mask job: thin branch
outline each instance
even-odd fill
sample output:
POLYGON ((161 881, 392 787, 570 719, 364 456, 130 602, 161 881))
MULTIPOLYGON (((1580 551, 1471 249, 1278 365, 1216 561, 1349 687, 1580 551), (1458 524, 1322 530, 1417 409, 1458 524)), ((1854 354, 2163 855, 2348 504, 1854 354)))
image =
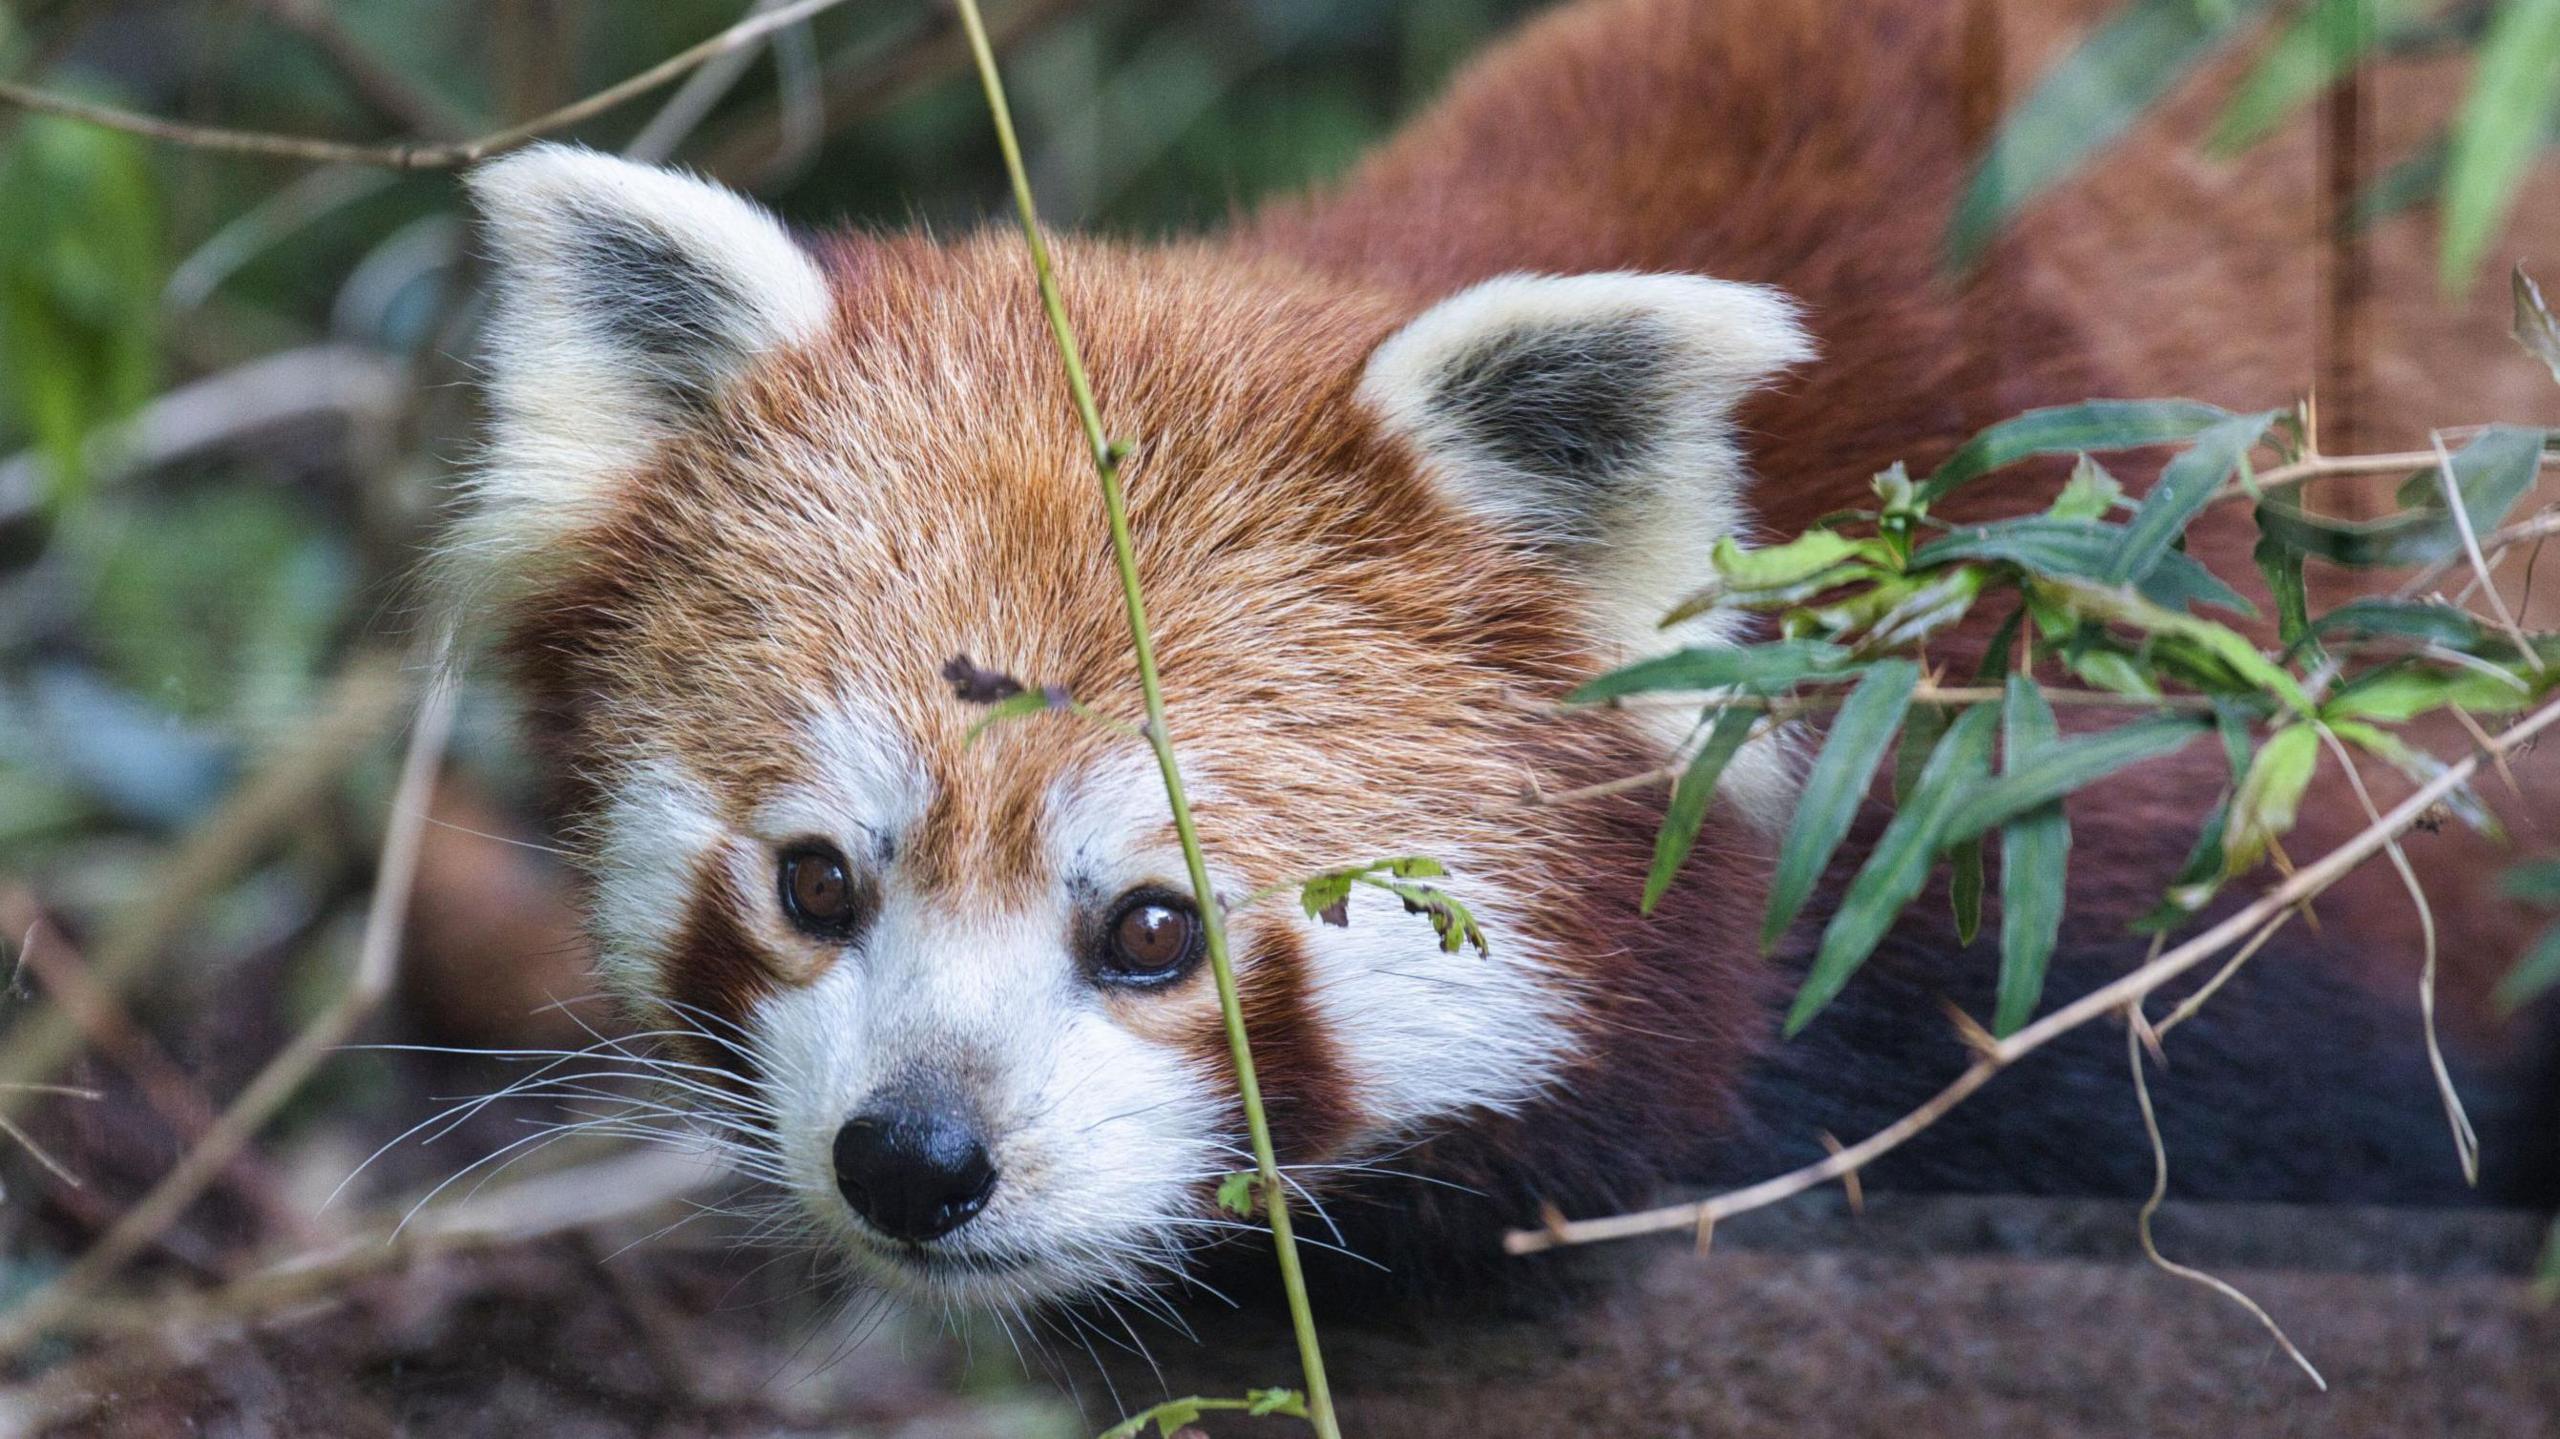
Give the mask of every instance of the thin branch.
POLYGON ((2001 1040, 1941 1092, 1899 1120, 1836 1155, 1761 1182, 1701 1201, 1511 1232, 1504 1237, 1507 1252, 1518 1255, 1669 1230, 1686 1230, 1776 1203, 1860 1169, 1925 1130, 2010 1065, 2093 1019, 2119 1011, 2257 932, 2279 915, 2306 901, 2379 852, 2427 814, 2440 799, 2467 783, 2488 756, 2511 753, 2560 720, 2560 701, 2552 701, 2496 736, 2487 748, 2455 762, 2362 831, 2195 938, 2001 1040))
POLYGON ((177 1165, 60 1276, 0 1317, 0 1354, 14 1353, 36 1338, 170 1225, 229 1164, 320 1064, 336 1051, 388 993, 393 980, 429 802, 453 721, 455 675, 439 645, 392 800, 371 902, 352 974, 337 1000, 267 1064, 177 1165))
POLYGON ((469 164, 579 123, 668 84, 706 63, 842 4, 845 0, 794 0, 790 4, 745 18, 723 31, 620 82, 530 120, 462 142, 362 144, 317 138, 194 125, 74 98, 9 81, 0 81, 0 101, 190 148, 328 163, 364 164, 402 170, 444 169, 469 164))
POLYGON ((2437 461, 2436 471, 2445 496, 2448 510, 2487 604, 2523 657, 2528 674, 2540 671, 2541 659, 2497 589, 2454 476, 2451 460, 2440 435, 2431 436, 2437 461))
POLYGON ((2162 1271, 2210 1289, 2246 1309, 2323 1393, 2329 1388, 2324 1377, 2262 1306, 2235 1286, 2207 1272, 2170 1260, 2158 1249, 2152 1224, 2167 1195, 2169 1172, 2165 1141, 2148 1087, 2140 1038, 2146 1029, 2139 1021, 2139 999, 2127 1008, 2128 1058, 2133 1084, 2155 1167, 2154 1187, 2137 1215, 2137 1235, 2145 1257, 2162 1271))
POLYGON ((1184 860, 1207 957, 1217 991, 1225 1034, 1302 1367, 1310 1422, 1320 1439, 1340 1439, 1286 1196, 1266 1115, 1220 908, 1170 735, 1120 472, 1123 448, 1109 441, 1053 269, 988 33, 975 0, 957 0, 985 96, 1030 257, 1036 290, 1052 334, 1100 488, 1146 717, 1145 734, 1158 766, 1184 860))
MULTIPOLYGON (((2436 1018, 2436 980, 2439 956, 2438 932, 2432 908, 2412 864, 2395 838, 2388 843, 2385 851, 2414 906, 2421 930, 2423 960, 2419 977, 2420 1004, 2426 1051, 2451 1130, 2459 1163, 2467 1184, 2477 1187, 2479 1174, 2479 1142, 2444 1058, 2436 1018)), ((2350 751, 2328 726, 2320 725, 2317 732, 2342 769, 2356 797, 2371 821, 2378 824, 2382 818, 2350 751)))

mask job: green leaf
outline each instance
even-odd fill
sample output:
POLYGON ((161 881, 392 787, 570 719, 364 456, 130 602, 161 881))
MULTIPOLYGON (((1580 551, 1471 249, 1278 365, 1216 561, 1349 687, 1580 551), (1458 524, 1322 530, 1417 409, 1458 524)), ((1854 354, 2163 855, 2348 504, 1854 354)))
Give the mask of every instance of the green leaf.
POLYGON ((2560 105, 2560 0, 2507 0, 2494 8, 2465 103, 2452 128, 2441 198, 2443 220, 2439 280, 2448 297, 2459 293, 2507 217, 2525 175, 2560 105))
MULTIPOLYGON (((1994 1033, 2006 1037, 2030 1019, 2040 998, 2062 918, 2070 841, 2070 824, 2058 799, 2017 815, 2001 828, 2001 952, 1994 1033)), ((2059 739, 2052 708, 2029 677, 2011 675, 2003 707, 2004 777, 2016 775, 2059 739)))
POLYGON ((1740 589, 1774 588, 1794 584, 1862 553, 1862 543, 1828 529, 1813 529, 1784 544, 1745 551, 1731 536, 1718 539, 1712 548, 1712 562, 1719 578, 1728 587, 1740 589))
POLYGON ((2102 520, 2125 498, 2121 483, 2086 453, 2080 455, 2066 486, 2046 512, 2047 517, 2058 520, 2102 520))
MULTIPOLYGON (((2435 757, 2414 748, 2396 736, 2364 722, 2338 719, 2330 724, 2333 734, 2388 762, 2416 785, 2427 785, 2442 777, 2449 767, 2435 757)), ((2441 801, 2450 812, 2472 829, 2492 839, 2504 841, 2504 828, 2473 787, 2465 782, 2448 790, 2441 801)))
POLYGON ((2238 20, 2260 8, 2257 0, 2208 5, 2192 0, 2133 0, 2050 71, 2005 119, 1976 168, 1950 222, 1945 244, 1950 269, 1969 270, 2008 221, 2034 197, 2067 177, 2127 129, 2187 71, 2233 33, 2238 20))
POLYGON ((1982 842, 1977 838, 1959 843, 1950 850, 1950 904, 1958 947, 1969 947, 1978 936, 1987 877, 1982 842))
POLYGON ((158 299, 164 271, 159 190, 144 145, 137 138, 70 119, 35 115, 17 121, 0 162, 0 296, 0 417, 31 435, 48 466, 47 506, 75 499, 83 490, 88 441, 103 427, 140 406, 155 386, 158 367, 158 299))
POLYGON ((1789 639, 1753 645, 1694 647, 1638 662, 1591 680, 1569 696, 1568 703, 1591 704, 1638 693, 1710 691, 1739 687, 1772 691, 1809 679, 1836 677, 1855 667, 1855 656, 1843 647, 1817 640, 1789 639))
MULTIPOLYGON (((1915 570, 1964 561, 1989 560, 2015 565, 2026 572, 2104 581, 2126 543, 2127 532, 2123 526, 2047 515, 1966 525, 1921 546, 1911 557, 1915 570)), ((2238 613, 2254 614, 2254 607, 2188 555, 2174 549, 2163 554, 2141 585, 2145 597, 2174 609, 2201 603, 2218 605, 2238 613)))
POLYGON ((1277 1414, 1303 1419, 1307 1417, 1304 1395, 1299 1390, 1284 1388, 1249 1389, 1246 1398, 1246 1411, 1250 1416, 1262 1417, 1277 1414))
POLYGON ((1053 703, 1053 696, 1040 690, 1026 690, 986 704, 981 716, 964 731, 964 745, 973 745, 988 728, 998 723, 1047 712, 1058 706, 1053 703))
POLYGON ((2449 464, 2456 490, 2462 495, 2465 513, 2477 535, 2485 536, 2502 525, 2513 508, 2537 483, 2549 433, 2539 428, 2498 425, 2487 428, 2450 457, 2449 464))
POLYGON ((2032 580, 2032 591, 2084 617, 2129 625, 2161 638, 2181 639, 2229 668, 2234 675, 2300 711, 2308 713, 2313 706, 2295 678, 2258 651, 2244 636, 2228 627, 2161 607, 2129 593, 2060 576, 2032 580))
MULTIPOLYGON (((2554 928, 2498 982, 2493 992, 2494 1001, 2502 1013, 2511 1013, 2560 984, 2560 928, 2554 928)), ((2560 1251, 2560 1236, 2555 1236, 2555 1251, 2560 1251)))
POLYGON ((2320 711, 2325 718, 2357 718, 2399 724, 2436 709, 2458 708, 2475 713, 2508 713, 2531 703, 2556 676, 2546 676, 2539 686, 2494 665, 2484 670, 2465 666, 2446 666, 2416 658, 2393 663, 2360 676, 2334 693, 2320 711))
POLYGON ((2096 400, 2030 411, 1982 430, 1941 463, 1919 488, 1919 500, 1932 501, 1985 474, 2034 456, 2127 450, 2183 440, 2232 416, 2228 410, 2190 400, 2096 400))
POLYGON ((2383 219, 2423 204, 2440 188, 2448 160, 2450 140, 2442 133, 2383 172, 2357 196, 2341 227, 2350 235, 2360 233, 2383 219))
MULTIPOLYGON (((2175 927, 2212 900, 2224 882, 2226 865, 2224 846, 2234 792, 2226 792, 2208 815, 2182 867, 2172 881, 2162 902, 2130 926, 2136 933, 2153 933, 2175 927)), ((2223 743, 2235 789, 2253 763, 2248 717, 2229 704, 2216 703, 2215 720, 2223 743)))
POLYGON ((2204 733, 2206 725, 2202 715, 2162 714, 2143 717, 2111 730, 2041 743, 2012 758, 2003 773, 1964 796, 1948 817, 1946 838, 1952 843, 1978 835, 2064 797, 2132 764, 2173 752, 2204 733))
POLYGON ((2261 746, 2233 800, 2225 838, 2225 877, 2235 877, 2249 869, 2265 854, 2270 844, 2292 829, 2300 801, 2317 766, 2321 743, 2315 726, 2299 722, 2274 732, 2261 746))
POLYGON ((1903 719, 1919 677, 1918 665, 1904 659, 1876 663, 1842 704, 1807 779, 1794 818, 1783 841, 1773 878, 1761 937, 1763 949, 1773 946, 1800 912, 1852 824, 1876 764, 1903 719))
POLYGON ((2222 480, 2240 465, 2277 415, 2273 410, 2219 421, 2199 434, 2194 444, 2164 467, 2161 476, 2139 506, 2124 535, 2124 543, 2105 578, 2119 584, 2138 581, 2147 575, 2219 489, 2222 480))
POLYGON ((2314 0, 2285 26, 2227 104, 2208 143, 2216 154, 2227 159, 2273 132, 2296 110, 2353 70, 2357 62, 2373 48, 2385 22, 2398 19, 2406 0, 2314 0))
POLYGON ((2303 552, 2262 533, 2252 554, 2276 602, 2279 624, 2279 636, 2289 655, 2297 652, 2314 633, 2310 621, 2303 552))
POLYGON ((2319 636, 2350 635, 2404 639, 2467 651, 2502 639, 2465 610, 2442 602, 2396 600, 2377 597, 2353 600, 2325 614, 2310 626, 2311 633, 2319 636))
POLYGON ((1216 1193, 1217 1204, 1231 1212, 1249 1218, 1259 1213, 1259 1174, 1254 1171, 1237 1171, 1226 1174, 1219 1183, 1216 1193))
POLYGON ((1945 823, 1964 796, 1987 773, 1999 712, 1990 705, 1971 706, 1955 718, 1921 775, 1910 803, 1896 812, 1826 928, 1814 959, 1784 1025, 1785 1034, 1796 1034, 1835 997, 1880 942, 1902 910, 1918 895, 1946 838, 1945 823))
POLYGON ((1729 707, 1718 711, 1703 741, 1678 780, 1656 840, 1654 856, 1641 901, 1641 911, 1650 915, 1691 851, 1722 773, 1747 737, 1757 717, 1754 711, 1729 707))
POLYGON ((2560 380, 2560 321, 2556 321, 2537 286, 2519 261, 2512 271, 2513 332, 2520 345, 2546 365, 2556 380, 2560 380))
POLYGON ((2560 908, 2560 860, 2544 860, 2517 865, 2506 872, 2502 882, 2502 890, 2507 896, 2544 908, 2560 908))

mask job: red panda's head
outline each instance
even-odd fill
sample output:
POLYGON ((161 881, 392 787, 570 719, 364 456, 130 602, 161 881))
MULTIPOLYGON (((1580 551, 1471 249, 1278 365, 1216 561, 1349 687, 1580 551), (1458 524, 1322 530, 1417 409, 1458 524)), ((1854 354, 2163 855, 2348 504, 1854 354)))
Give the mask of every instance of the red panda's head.
MULTIPOLYGON (((892 1283, 958 1299, 1045 1297, 1146 1283, 1215 1232, 1218 1179, 1248 1165, 1219 1016, 1159 778, 1140 739, 1063 713, 1012 720, 979 734, 942 671, 957 654, 1133 722, 1137 687, 1096 485, 1017 236, 839 239, 813 254, 752 205, 707 183, 550 146, 488 165, 473 178, 498 279, 488 364, 494 433, 452 556, 463 600, 498 637, 562 787, 607 982, 663 1028, 691 1033, 699 1102, 742 1117, 812 1222, 892 1283)), ((1580 812, 1520 804, 1522 788, 1658 764, 1663 739, 1622 716, 1543 720, 1536 706, 1659 636, 1653 622, 1696 578, 1706 543, 1745 527, 1730 409, 1758 381, 1809 353, 1788 303, 1768 290, 1683 276, 1514 277, 1438 300, 1370 291, 1239 250, 1063 245, 1061 275, 1108 425, 1131 444, 1127 489, 1174 733, 1223 901, 1283 890, 1230 920, 1246 1011, 1284 1160, 1335 1166, 1538 1102, 1610 1041, 1590 1020, 1619 947, 1590 894, 1634 890, 1643 855, 1593 838, 1580 812), (1342 927, 1306 921, 1286 887, 1320 870, 1401 853, 1433 856, 1492 939, 1491 957, 1449 952, 1386 893, 1357 891, 1342 927)), ((1729 781, 1745 810, 1781 802, 1779 762, 1766 757, 1729 781)))

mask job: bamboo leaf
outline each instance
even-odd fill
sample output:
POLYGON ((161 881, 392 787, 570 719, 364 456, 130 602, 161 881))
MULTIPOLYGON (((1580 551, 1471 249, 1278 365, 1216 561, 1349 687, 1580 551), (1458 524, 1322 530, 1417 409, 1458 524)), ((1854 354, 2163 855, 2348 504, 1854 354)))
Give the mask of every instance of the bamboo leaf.
POLYGON ((2178 539, 2231 472, 2245 461, 2248 453, 2277 415, 2273 410, 2222 420, 2200 433, 2193 445, 2165 466, 2160 477, 2141 503, 2127 529, 2123 545, 2105 578, 2121 584, 2141 580, 2178 539))
MULTIPOLYGON (((2560 984, 2560 928, 2554 928, 2498 982, 2493 992, 2495 1002, 2502 1013, 2512 1013, 2560 984)), ((2560 1230, 2555 1230, 2554 1251, 2560 1254, 2560 1230)), ((2550 1272, 2560 1276, 2560 1265, 2552 1265, 2550 1272)))
POLYGON ((1718 711, 1703 741, 1678 780, 1657 837, 1653 860, 1641 901, 1641 911, 1650 915, 1691 851, 1720 777, 1752 729, 1756 716, 1753 711, 1729 707, 1718 711))
POLYGON ((2106 469, 2085 453, 2079 456, 2069 481, 2046 513, 2050 519, 2101 521, 2125 498, 2123 488, 2106 469))
POLYGON ((1806 679, 1835 676, 1854 667, 1855 658, 1846 648, 1816 640, 1790 639, 1755 645, 1695 647, 1648 659, 1599 676, 1571 694, 1569 703, 1594 703, 1638 693, 1708 691, 1738 687, 1777 690, 1806 679))
POLYGON ((1970 838, 2059 799, 2133 764, 2173 752, 2203 733, 2206 725, 2201 715, 2165 714, 2144 717, 2112 730, 2039 744, 2020 756, 2013 756, 2004 773, 1967 795, 1949 817, 1946 836, 1950 843, 1970 838))
MULTIPOLYGON (((2042 515, 1962 526, 1920 547, 1911 558, 1913 568, 1982 560, 2012 564, 2028 572, 2104 581, 2126 543, 2126 528, 2093 520, 2042 515)), ((2175 610, 2210 603, 2246 615, 2255 613, 2248 601, 2183 552, 2172 549, 2164 553, 2139 586, 2147 599, 2175 610)))
POLYGON ((2300 800, 2316 768, 2321 746, 2316 727, 2309 723, 2297 723, 2277 731, 2261 746, 2233 800, 2225 838, 2225 878, 2238 876, 2255 864, 2271 843, 2293 828, 2300 800))
POLYGON ((1935 500, 1978 477, 2027 458, 2044 455, 2118 451, 2184 440, 2232 416, 2228 410, 2190 400, 2097 400, 2030 411, 1982 430, 1941 463, 1918 488, 1920 502, 1935 500))
POLYGON ((2321 616, 2311 627, 2316 634, 2401 638, 2465 650, 2485 645, 2497 637, 2475 617, 2457 606, 2439 602, 2408 601, 2372 597, 2353 600, 2321 616))
POLYGON ((2261 8, 2256 0, 2207 5, 2194 0, 2133 0, 2050 71, 2004 121, 1977 166, 1951 220, 1945 244, 1950 269, 1969 269, 2011 218, 2033 198, 2065 178, 2122 133, 2182 75, 2233 33, 2238 21, 2261 8))
POLYGON ((1793 821, 1782 843, 1773 878, 1761 938, 1764 950, 1773 945, 1799 914, 1852 823, 1879 758, 1903 720, 1919 677, 1918 666, 1905 659, 1876 663, 1842 703, 1808 778, 1793 821))
MULTIPOLYGON (((2433 756, 2416 749, 2390 733, 2362 721, 2342 720, 2330 722, 2334 734, 2392 765, 2415 784, 2424 786, 2443 776, 2449 767, 2433 756)), ((2501 842, 2505 837, 2503 827, 2472 786, 2465 782, 2447 791, 2442 800, 2448 811, 2478 833, 2501 842)))
POLYGON ((2214 716, 2230 768, 2234 790, 2225 793, 2208 815, 2179 873, 2174 877, 2162 902, 2130 927, 2137 933, 2153 933, 2175 927, 2210 901, 2224 883, 2226 863, 2224 845, 2235 788, 2250 768, 2253 757, 2247 716, 2229 704, 2217 703, 2214 716))
POLYGON ((2464 105, 2452 128, 2441 196, 2443 219, 2439 280, 2447 295, 2457 294, 2465 285, 2511 209, 2522 181, 2560 105, 2560 0, 2507 0, 2494 8, 2464 105))
POLYGON ((1999 713, 1993 706, 1976 705, 1957 715, 1924 769, 1909 804, 1897 812, 1827 926, 1813 962, 1787 1018, 1784 1033, 1795 1035, 1835 997, 1883 938, 1899 914, 1920 891, 1945 840, 1945 822, 1966 792, 1987 773, 1999 713))
POLYGON ((2035 591, 2064 604, 2085 617, 2125 624, 2147 631, 2155 637, 2181 639, 2226 665, 2235 675, 2306 714, 2313 706, 2295 678, 2258 651, 2244 636, 2225 626, 2163 608, 2129 593, 2056 576, 2031 582, 2035 591))
POLYGON ((2208 146, 2226 159, 2269 135, 2303 105, 2350 72, 2374 46, 2385 22, 2398 20, 2406 0, 2314 0, 2285 26, 2235 93, 2219 119, 2208 146))
POLYGON ((2279 636, 2289 655, 2297 651, 2315 634, 2310 621, 2304 553, 2263 532, 2252 554, 2275 600, 2279 623, 2279 636))
MULTIPOLYGON (((2066 883, 2071 827, 2058 799, 2012 818, 2001 829, 2001 883, 2002 929, 1994 1033, 2005 1037, 2030 1019, 2042 994, 2049 962, 2058 940, 2066 883)), ((2004 772, 2013 776, 2040 751, 2058 741, 2058 729, 2052 709, 2033 680, 2021 675, 2010 676, 2003 708, 2004 772)))

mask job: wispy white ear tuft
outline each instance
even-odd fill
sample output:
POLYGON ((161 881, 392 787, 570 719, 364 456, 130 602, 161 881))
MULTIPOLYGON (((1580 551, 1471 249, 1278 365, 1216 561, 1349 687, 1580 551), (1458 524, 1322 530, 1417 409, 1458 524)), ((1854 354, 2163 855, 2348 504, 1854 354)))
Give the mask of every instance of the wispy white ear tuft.
POLYGON ((768 213, 728 189, 685 175, 566 146, 543 144, 482 166, 467 181, 482 218, 496 284, 486 352, 493 430, 465 543, 522 554, 577 523, 612 476, 638 461, 766 352, 811 338, 826 325, 832 304, 819 268, 768 213))
MULTIPOLYGON (((1812 359, 1815 350, 1789 297, 1771 288, 1692 276, 1622 273, 1507 277, 1482 283, 1434 305, 1377 349, 1364 372, 1360 397, 1418 448, 1429 471, 1454 501, 1556 557, 1591 584, 1595 627, 1621 658, 1729 637, 1728 627, 1709 617, 1665 633, 1658 621, 1703 580, 1712 541, 1747 533, 1746 468, 1729 426, 1734 405, 1780 370, 1812 359)), ((1736 763, 1726 783, 1745 803, 1775 804, 1784 787, 1771 756, 1766 763, 1736 763)))

